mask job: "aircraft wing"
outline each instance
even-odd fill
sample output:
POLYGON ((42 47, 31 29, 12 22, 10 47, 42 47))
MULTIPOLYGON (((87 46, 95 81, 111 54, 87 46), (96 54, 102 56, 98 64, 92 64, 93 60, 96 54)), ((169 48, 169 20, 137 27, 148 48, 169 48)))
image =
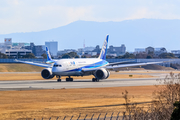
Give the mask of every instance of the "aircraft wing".
POLYGON ((140 63, 128 64, 124 64, 112 66, 107 65, 109 66, 104 66, 96 68, 84 68, 81 70, 85 72, 99 70, 97 69, 104 68, 110 70, 120 68, 131 67, 138 66, 142 66, 152 64, 164 63, 164 61, 160 61, 162 62, 154 62, 140 63))
POLYGON ((107 66, 104 68, 109 69, 114 69, 119 68, 130 67, 139 66, 143 66, 147 65, 152 64, 164 63, 164 61, 162 62, 154 62, 140 63, 129 64, 125 64, 114 66, 107 66))
POLYGON ((28 64, 37 66, 42 67, 43 67, 47 68, 52 66, 52 64, 49 64, 37 63, 26 61, 14 60, 17 62, 28 64))
POLYGON ((130 61, 125 61, 117 62, 109 63, 109 66, 112 66, 124 63, 131 62, 135 60, 128 60, 130 61))

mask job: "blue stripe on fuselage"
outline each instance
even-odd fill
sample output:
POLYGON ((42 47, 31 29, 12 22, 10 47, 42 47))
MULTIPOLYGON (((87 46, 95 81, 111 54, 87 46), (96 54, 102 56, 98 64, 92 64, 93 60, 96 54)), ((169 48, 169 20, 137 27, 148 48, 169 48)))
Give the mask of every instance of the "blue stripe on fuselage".
POLYGON ((101 61, 96 63, 95 63, 85 66, 78 68, 67 71, 64 72, 80 71, 81 71, 83 67, 84 68, 95 68, 103 66, 107 64, 108 64, 108 62, 104 60, 101 61))

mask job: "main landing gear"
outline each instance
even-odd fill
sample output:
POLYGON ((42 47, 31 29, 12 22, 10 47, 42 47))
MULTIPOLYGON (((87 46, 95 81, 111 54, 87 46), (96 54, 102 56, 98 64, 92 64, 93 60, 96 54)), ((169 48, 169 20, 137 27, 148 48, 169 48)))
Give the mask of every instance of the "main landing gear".
POLYGON ((92 78, 92 82, 99 82, 99 79, 95 78, 92 78))
POLYGON ((69 76, 69 78, 66 78, 67 83, 68 82, 71 81, 72 83, 73 80, 74 79, 69 76))
MULTIPOLYGON (((69 75, 69 78, 66 78, 67 83, 68 82, 71 81, 73 81, 73 77, 72 79, 69 75)), ((58 77, 57 82, 61 82, 61 78, 60 80, 61 76, 56 76, 57 79, 58 77)))
POLYGON ((61 76, 55 76, 58 78, 57 81, 57 82, 61 82, 61 78, 60 80, 61 76))

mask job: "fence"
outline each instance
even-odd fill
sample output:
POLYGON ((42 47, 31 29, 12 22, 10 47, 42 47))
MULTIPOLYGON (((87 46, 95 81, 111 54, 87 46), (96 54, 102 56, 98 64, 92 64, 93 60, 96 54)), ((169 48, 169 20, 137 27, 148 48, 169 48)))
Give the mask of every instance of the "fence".
MULTIPOLYGON (((158 119, 168 120, 169 118, 165 116, 164 117, 163 119, 161 115, 160 116, 158 112, 152 111, 147 111, 140 110, 136 111, 132 112, 134 113, 123 112, 119 112, 115 114, 116 113, 112 112, 114 113, 96 114, 96 117, 95 114, 89 115, 87 114, 82 116, 80 113, 78 116, 75 116, 71 115, 73 116, 55 117, 45 118, 35 119, 37 118, 31 119, 24 119, 27 120, 160 120, 158 119)), ((18 119, 21 120, 23 119, 18 119)))
MULTIPOLYGON (((52 119, 57 120, 125 120, 126 117, 126 120, 127 120, 128 117, 129 119, 130 120, 131 116, 130 114, 128 115, 126 115, 126 112, 122 112, 122 114, 124 115, 120 116, 120 112, 119 111, 116 115, 113 113, 110 114, 112 115, 108 116, 108 113, 105 113, 104 115, 100 113, 101 114, 98 114, 95 118, 95 114, 93 114, 90 116, 89 117, 87 113, 85 116, 81 116, 81 115, 80 113, 77 117, 71 116, 57 117, 43 118, 41 119, 44 120, 54 120, 52 119)), ((34 120, 36 120, 35 118, 34 120)))
MULTIPOLYGON (((17 59, 23 61, 37 62, 41 62, 41 63, 46 61, 46 59, 17 59)), ((14 60, 16 59, 0 59, 0 63, 19 63, 14 60)))
POLYGON ((45 117, 39 118, 18 119, 19 120, 169 120, 171 117, 172 112, 174 108, 168 106, 168 108, 166 103, 162 103, 163 106, 167 106, 165 108, 157 106, 154 100, 154 102, 148 102, 144 103, 147 105, 139 106, 139 107, 136 105, 141 104, 145 104, 143 103, 131 103, 123 104, 124 108, 125 106, 126 111, 121 110, 121 111, 110 112, 106 113, 105 112, 101 113, 94 113, 85 114, 85 113, 77 115, 58 116, 48 117, 50 118, 45 117))

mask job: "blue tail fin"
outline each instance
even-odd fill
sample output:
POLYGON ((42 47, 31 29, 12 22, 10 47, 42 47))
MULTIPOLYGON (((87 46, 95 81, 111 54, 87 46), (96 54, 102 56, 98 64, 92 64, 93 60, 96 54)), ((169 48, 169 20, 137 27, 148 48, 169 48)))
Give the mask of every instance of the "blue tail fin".
POLYGON ((102 47, 101 52, 99 56, 99 59, 101 59, 105 60, 106 58, 106 54, 107 50, 108 42, 109 35, 107 35, 105 39, 104 43, 102 47))
POLYGON ((46 49, 47 59, 46 63, 53 63, 55 61, 53 61, 49 52, 49 50, 46 46, 46 49))

